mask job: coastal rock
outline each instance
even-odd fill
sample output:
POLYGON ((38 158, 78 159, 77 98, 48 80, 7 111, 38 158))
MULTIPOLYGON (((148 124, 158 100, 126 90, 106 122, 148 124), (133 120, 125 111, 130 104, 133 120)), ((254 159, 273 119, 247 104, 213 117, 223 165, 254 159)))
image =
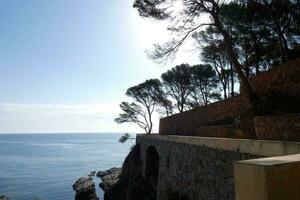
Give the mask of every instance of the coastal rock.
POLYGON ((108 170, 103 171, 99 171, 97 174, 98 177, 102 178, 102 177, 110 174, 121 173, 122 168, 112 167, 114 168, 112 168, 108 170))
POLYGON ((99 200, 99 199, 96 194, 95 185, 92 178, 88 176, 89 177, 84 177, 80 178, 74 183, 73 188, 76 192, 75 200, 99 200))
POLYGON ((96 171, 91 171, 89 175, 87 175, 91 177, 96 175, 96 171))
POLYGON ((150 191, 147 183, 142 175, 142 163, 140 155, 140 146, 136 144, 132 149, 128 156, 126 158, 123 164, 122 169, 119 180, 107 190, 104 194, 104 200, 152 200, 150 191))
POLYGON ((3 195, 0 195, 0 200, 11 200, 9 198, 3 195))
POLYGON ((99 185, 99 187, 103 189, 103 191, 106 191, 114 185, 115 185, 118 180, 119 180, 122 169, 123 168, 111 168, 111 169, 104 171, 99 171, 97 174, 98 177, 100 177, 102 181, 99 185))

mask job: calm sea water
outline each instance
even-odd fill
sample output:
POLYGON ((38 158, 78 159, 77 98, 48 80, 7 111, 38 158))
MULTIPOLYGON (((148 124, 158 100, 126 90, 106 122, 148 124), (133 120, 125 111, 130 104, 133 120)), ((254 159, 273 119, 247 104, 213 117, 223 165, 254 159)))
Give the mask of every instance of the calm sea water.
MULTIPOLYGON (((121 166, 134 141, 131 141, 121 145, 118 141, 121 134, 113 133, 85 134, 0 134, 0 194, 4 194, 14 200, 33 200, 37 199, 46 200, 70 200, 74 199, 74 191, 71 189, 73 184, 79 177, 87 175, 92 171, 104 170, 116 166, 121 166)), ((97 183, 97 192, 101 197, 103 193, 99 188, 97 183)), ((98 183, 100 181, 95 178, 98 183)))

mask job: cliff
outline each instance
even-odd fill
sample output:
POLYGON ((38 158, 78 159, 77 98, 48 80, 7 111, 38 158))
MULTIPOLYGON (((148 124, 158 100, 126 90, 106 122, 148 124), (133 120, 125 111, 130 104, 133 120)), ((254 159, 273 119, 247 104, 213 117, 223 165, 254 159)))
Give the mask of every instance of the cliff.
POLYGON ((147 182, 143 177, 142 170, 142 161, 140 155, 140 145, 134 146, 129 154, 126 158, 122 167, 122 170, 119 181, 104 193, 104 200, 152 200, 156 199, 155 194, 147 182))

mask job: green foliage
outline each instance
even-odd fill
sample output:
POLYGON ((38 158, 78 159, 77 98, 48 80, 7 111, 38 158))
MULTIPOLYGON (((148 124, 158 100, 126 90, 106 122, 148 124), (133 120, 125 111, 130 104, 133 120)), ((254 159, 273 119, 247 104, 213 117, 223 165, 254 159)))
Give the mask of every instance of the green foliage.
POLYGON ((123 112, 115 121, 119 123, 136 123, 148 133, 152 131, 152 114, 155 109, 168 116, 176 110, 182 112, 188 109, 208 104, 214 101, 236 95, 235 88, 237 77, 243 86, 244 92, 251 102, 256 102, 254 93, 248 79, 251 76, 266 70, 275 65, 285 62, 290 59, 300 57, 300 41, 296 39, 300 34, 300 0, 235 0, 229 1, 207 0, 176 0, 183 2, 182 11, 176 13, 173 8, 177 1, 157 0, 135 0, 133 7, 139 12, 140 16, 160 20, 165 20, 169 25, 168 30, 174 33, 168 42, 161 44, 154 44, 154 48, 149 57, 160 62, 174 58, 177 52, 187 39, 192 37, 196 42, 196 47, 201 49, 201 59, 205 64, 190 66, 186 64, 178 65, 162 74, 161 81, 157 79, 151 79, 128 89, 126 95, 133 99, 132 103, 123 102, 120 106, 123 112), (200 17, 203 13, 209 16, 208 23, 203 21, 200 17), (223 95, 219 94, 221 88, 223 95))
POLYGON ((152 103, 157 100, 157 97, 160 92, 161 83, 160 82, 158 79, 149 79, 151 80, 147 80, 144 82, 135 86, 131 87, 127 90, 126 95, 132 98, 136 101, 146 106, 152 103))
POLYGON ((164 85, 166 89, 167 94, 173 98, 176 102, 176 106, 179 112, 182 112, 187 108, 188 104, 188 99, 187 99, 191 92, 191 69, 189 65, 187 64, 180 64, 182 65, 178 65, 164 73, 161 76, 164 85))
POLYGON ((151 79, 135 86, 131 87, 127 90, 126 95, 135 101, 131 103, 125 102, 120 103, 120 107, 123 112, 119 116, 119 117, 115 119, 115 122, 119 123, 132 123, 136 124, 141 128, 148 134, 152 132, 153 124, 152 119, 152 115, 155 108, 159 103, 160 101, 162 91, 161 90, 161 82, 157 79, 151 79))
POLYGON ((120 143, 124 143, 130 139, 131 139, 131 135, 128 133, 126 133, 120 137, 119 140, 120 143))
MULTIPOLYGON (((300 1, 282 0, 262 0, 254 0, 250 1, 244 0, 237 0, 220 6, 220 19, 224 27, 230 34, 233 39, 233 44, 239 59, 243 66, 244 73, 248 76, 258 73, 278 64, 283 63, 298 56, 293 55, 293 50, 299 46, 299 42, 297 43, 295 38, 299 33, 299 25, 300 1)), ((222 35, 216 30, 214 34, 218 34, 221 39, 222 35)), ((211 31, 206 31, 207 34, 211 34, 211 31)))
MULTIPOLYGON (((219 81, 217 78, 216 73, 212 66, 208 65, 198 65, 190 66, 187 64, 182 64, 176 66, 173 68, 162 74, 162 82, 157 79, 151 79, 132 87, 127 90, 126 95, 131 98, 134 102, 122 102, 120 105, 122 112, 115 120, 116 123, 135 123, 147 133, 151 133, 153 125, 152 120, 152 116, 155 109, 162 114, 168 116, 173 114, 175 107, 179 112, 204 105, 206 105, 214 101, 221 99, 218 88, 219 88, 219 81)), ((126 135, 119 141, 125 141, 130 136, 126 135)))
POLYGON ((133 7, 137 9, 140 15, 140 16, 145 17, 150 17, 150 16, 155 19, 160 20, 167 19, 170 15, 170 13, 168 13, 166 8, 162 8, 159 6, 167 1, 165 0, 150 0, 152 1, 147 0, 144 0, 140 1, 135 1, 133 5, 133 7))
POLYGON ((216 73, 212 67, 213 66, 207 65, 195 65, 191 67, 191 96, 194 101, 192 103, 192 107, 198 107, 202 105, 206 105, 215 100, 220 100, 220 95, 218 89, 218 82, 219 82, 217 78, 216 73))
MULTIPOLYGON (((256 96, 249 82, 248 77, 266 70, 272 66, 279 64, 300 56, 298 49, 300 43, 299 39, 300 29, 300 0, 235 0, 229 1, 207 0, 179 0, 184 3, 181 12, 173 12, 172 8, 178 1, 156 0, 135 0, 134 6, 138 11, 141 16, 151 18, 158 20, 165 20, 169 24, 168 30, 174 33, 172 38, 162 44, 154 44, 154 48, 149 57, 160 62, 164 62, 175 57, 179 49, 191 35, 197 35, 202 37, 193 37, 198 42, 197 46, 204 50, 202 55, 203 61, 212 65, 217 73, 218 78, 222 85, 224 98, 235 95, 234 88, 235 77, 238 77, 243 86, 244 94, 248 97, 250 101, 254 100, 256 96), (205 21, 200 17, 204 14, 209 16, 209 20, 205 21)), ((184 97, 176 104, 181 113, 186 102, 181 102, 186 98, 184 97)))
MULTIPOLYGON (((119 124, 126 122, 130 122, 134 123, 139 121, 138 119, 138 115, 143 112, 141 107, 135 103, 122 102, 120 105, 120 109, 121 108, 123 112, 119 117, 115 119, 115 122, 119 124)), ((141 125, 144 125, 143 121, 142 123, 141 121, 141 125)), ((144 126, 142 126, 140 127, 144 128, 144 126)))

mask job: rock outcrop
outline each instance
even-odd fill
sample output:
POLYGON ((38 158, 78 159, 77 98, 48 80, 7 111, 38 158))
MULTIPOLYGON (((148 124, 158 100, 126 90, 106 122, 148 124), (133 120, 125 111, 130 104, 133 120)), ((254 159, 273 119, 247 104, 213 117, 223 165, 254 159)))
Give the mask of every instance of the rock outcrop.
POLYGON ((96 171, 91 171, 89 175, 87 175, 91 177, 96 175, 96 171))
POLYGON ((99 199, 96 194, 95 185, 92 178, 89 175, 88 177, 84 177, 80 178, 74 183, 73 188, 76 192, 75 200, 99 200, 99 199))
POLYGON ((102 182, 99 185, 99 187, 103 189, 104 193, 105 192, 114 185, 116 184, 120 177, 120 176, 122 169, 123 168, 115 168, 115 167, 105 171, 99 171, 97 174, 98 177, 101 178, 102 182))
POLYGON ((11 200, 9 198, 3 195, 0 195, 0 200, 11 200))
POLYGON ((140 155, 140 145, 135 145, 129 154, 126 158, 123 164, 122 169, 119 180, 110 188, 104 193, 104 200, 154 200, 149 189, 147 181, 143 178, 142 171, 142 163, 140 155))

